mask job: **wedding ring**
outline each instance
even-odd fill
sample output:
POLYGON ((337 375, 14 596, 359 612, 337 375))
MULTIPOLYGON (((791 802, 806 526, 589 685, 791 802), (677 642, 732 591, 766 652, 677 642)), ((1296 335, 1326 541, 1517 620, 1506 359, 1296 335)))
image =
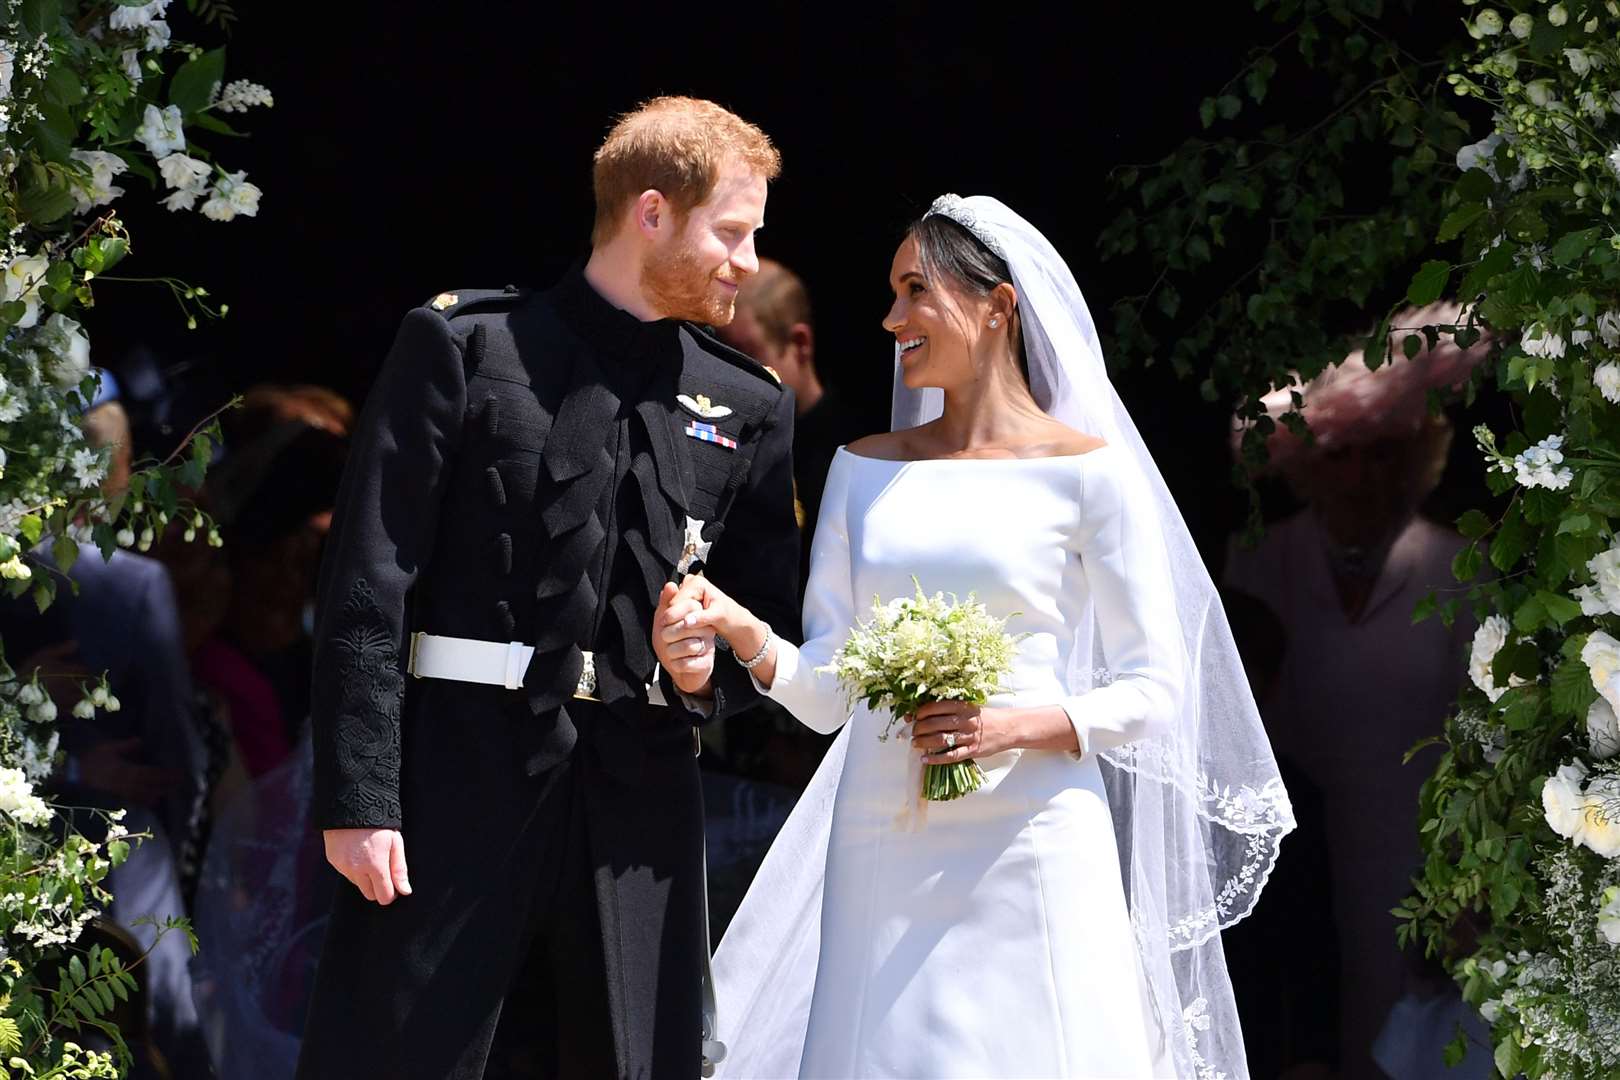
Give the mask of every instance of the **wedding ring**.
POLYGON ((956 732, 949 731, 944 734, 944 740, 946 747, 952 749, 956 746, 957 740, 956 732))

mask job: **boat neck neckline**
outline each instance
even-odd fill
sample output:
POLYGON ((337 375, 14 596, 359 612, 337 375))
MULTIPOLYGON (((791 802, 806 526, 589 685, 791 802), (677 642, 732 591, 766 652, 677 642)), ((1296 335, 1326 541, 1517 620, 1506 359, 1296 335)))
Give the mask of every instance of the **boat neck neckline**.
POLYGON ((928 463, 990 462, 999 463, 1016 463, 1058 461, 1069 461, 1090 456, 1104 450, 1110 449, 1113 444, 1105 443, 1090 450, 1077 453, 1028 457, 942 457, 911 459, 897 459, 873 457, 853 452, 846 446, 838 446, 838 452, 858 461, 900 465, 928 463))

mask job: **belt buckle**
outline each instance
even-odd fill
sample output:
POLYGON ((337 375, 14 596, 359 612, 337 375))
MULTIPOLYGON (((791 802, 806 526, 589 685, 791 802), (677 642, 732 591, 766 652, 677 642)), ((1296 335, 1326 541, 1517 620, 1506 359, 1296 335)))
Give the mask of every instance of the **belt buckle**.
POLYGON ((601 699, 596 696, 597 684, 597 678, 593 652, 586 650, 582 650, 583 666, 576 690, 573 695, 574 699, 600 703, 601 699))

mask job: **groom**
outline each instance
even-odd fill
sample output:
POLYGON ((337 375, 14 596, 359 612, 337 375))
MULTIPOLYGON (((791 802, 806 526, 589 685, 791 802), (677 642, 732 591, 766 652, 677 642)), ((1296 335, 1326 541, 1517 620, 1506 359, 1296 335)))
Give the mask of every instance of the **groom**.
POLYGON ((757 269, 753 238, 780 158, 762 131, 709 101, 660 97, 621 119, 594 156, 596 215, 590 259, 549 291, 446 292, 407 315, 357 429, 322 570, 313 709, 317 808, 329 861, 343 875, 318 972, 299 1068, 300 1078, 697 1077, 703 952, 702 821, 694 723, 730 716, 757 700, 746 670, 701 639, 651 651, 651 618, 662 586, 708 564, 775 625, 793 625, 798 554, 791 477, 792 399, 762 367, 691 325, 729 323, 739 280, 757 269))

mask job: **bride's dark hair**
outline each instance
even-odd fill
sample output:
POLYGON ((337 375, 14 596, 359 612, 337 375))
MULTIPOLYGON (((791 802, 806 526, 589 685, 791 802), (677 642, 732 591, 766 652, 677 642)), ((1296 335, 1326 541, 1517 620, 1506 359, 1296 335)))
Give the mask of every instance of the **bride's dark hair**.
MULTIPOLYGON (((988 296, 1000 283, 1012 284, 1012 276, 1006 262, 958 222, 942 214, 931 214, 914 221, 906 233, 916 244, 924 275, 931 282, 949 281, 976 296, 988 296)), ((1010 343, 1020 372, 1027 386, 1029 382, 1028 365, 1018 313, 1015 307, 1009 321, 1010 343)))

